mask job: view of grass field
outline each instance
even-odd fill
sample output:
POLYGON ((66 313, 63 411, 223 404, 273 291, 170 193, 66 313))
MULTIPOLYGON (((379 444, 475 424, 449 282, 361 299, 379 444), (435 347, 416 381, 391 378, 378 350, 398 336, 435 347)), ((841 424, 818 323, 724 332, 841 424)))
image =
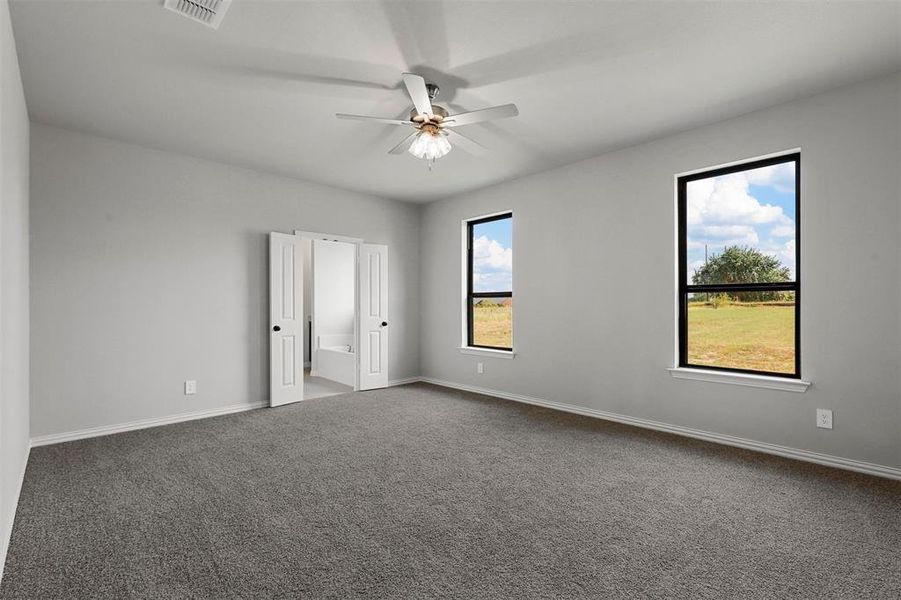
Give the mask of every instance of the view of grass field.
POLYGON ((473 308, 473 344, 480 346, 487 346, 503 348, 512 348, 512 299, 498 300, 482 299, 475 302, 473 308))
POLYGON ((792 374, 795 370, 795 307, 793 301, 745 303, 733 302, 717 307, 711 302, 690 302, 688 309, 688 363, 698 366, 712 366, 792 374))

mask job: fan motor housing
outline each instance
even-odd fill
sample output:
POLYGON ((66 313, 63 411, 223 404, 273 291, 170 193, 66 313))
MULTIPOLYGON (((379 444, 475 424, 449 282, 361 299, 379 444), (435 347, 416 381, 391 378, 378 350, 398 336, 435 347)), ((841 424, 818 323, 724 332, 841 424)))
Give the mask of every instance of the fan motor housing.
POLYGON ((432 118, 428 119, 424 116, 418 114, 415 108, 411 110, 410 117, 411 121, 418 123, 423 123, 429 120, 429 121, 439 123, 445 119, 448 115, 448 111, 441 106, 432 104, 432 118))

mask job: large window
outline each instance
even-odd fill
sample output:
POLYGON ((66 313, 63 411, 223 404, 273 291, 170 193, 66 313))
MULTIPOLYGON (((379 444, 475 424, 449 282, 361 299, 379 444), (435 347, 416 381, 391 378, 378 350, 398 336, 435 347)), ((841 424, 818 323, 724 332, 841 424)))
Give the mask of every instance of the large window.
POLYGON ((678 177, 679 292, 679 366, 753 373, 800 378, 799 320, 800 316, 799 253, 800 154, 789 154, 678 177))
POLYGON ((513 344, 512 332, 513 318, 512 267, 512 212, 473 220, 466 222, 467 246, 467 294, 466 301, 467 323, 467 345, 471 347, 505 350, 512 350, 513 344))

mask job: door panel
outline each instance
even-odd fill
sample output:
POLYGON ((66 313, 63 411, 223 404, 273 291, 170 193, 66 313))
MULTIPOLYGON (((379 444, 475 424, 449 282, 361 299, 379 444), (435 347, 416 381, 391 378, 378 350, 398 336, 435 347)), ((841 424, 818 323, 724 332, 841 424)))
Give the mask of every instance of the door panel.
POLYGON ((303 400, 303 354, 302 350, 303 328, 303 249, 301 237, 278 233, 270 233, 270 407, 303 400))
POLYGON ((388 326, 387 301, 387 246, 371 244, 360 244, 360 251, 360 321, 361 341, 360 348, 360 390, 384 387, 388 386, 387 359, 388 326))

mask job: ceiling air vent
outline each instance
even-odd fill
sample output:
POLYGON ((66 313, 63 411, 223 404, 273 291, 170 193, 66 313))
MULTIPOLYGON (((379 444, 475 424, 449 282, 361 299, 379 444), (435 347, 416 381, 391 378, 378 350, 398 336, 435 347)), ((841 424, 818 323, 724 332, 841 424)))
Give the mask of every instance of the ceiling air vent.
POLYGON ((164 7, 183 16, 208 26, 214 29, 218 28, 232 0, 164 0, 164 7))

